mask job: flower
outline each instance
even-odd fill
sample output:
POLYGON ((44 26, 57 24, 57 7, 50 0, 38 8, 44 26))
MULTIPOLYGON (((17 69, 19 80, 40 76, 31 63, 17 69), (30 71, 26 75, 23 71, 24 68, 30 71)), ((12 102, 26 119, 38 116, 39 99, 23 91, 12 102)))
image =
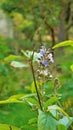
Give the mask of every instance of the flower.
POLYGON ((46 67, 49 65, 47 61, 42 61, 41 63, 46 67))
POLYGON ((48 81, 49 78, 49 80, 53 77, 50 71, 51 68, 50 67, 51 64, 49 63, 54 63, 54 61, 52 51, 50 48, 46 49, 45 46, 42 46, 39 53, 37 54, 39 55, 38 58, 39 67, 38 65, 39 69, 37 72, 38 72, 38 77, 41 78, 42 78, 44 75, 46 79, 44 79, 48 81))
POLYGON ((49 52, 48 57, 51 63, 55 62, 54 61, 52 54, 51 52, 50 54, 49 52))
POLYGON ((46 49, 45 46, 42 46, 39 53, 39 57, 38 62, 45 66, 46 67, 50 66, 49 65, 49 63, 54 63, 53 55, 50 49, 46 49))
POLYGON ((41 57, 43 57, 46 52, 46 49, 43 45, 40 50, 39 55, 41 57))

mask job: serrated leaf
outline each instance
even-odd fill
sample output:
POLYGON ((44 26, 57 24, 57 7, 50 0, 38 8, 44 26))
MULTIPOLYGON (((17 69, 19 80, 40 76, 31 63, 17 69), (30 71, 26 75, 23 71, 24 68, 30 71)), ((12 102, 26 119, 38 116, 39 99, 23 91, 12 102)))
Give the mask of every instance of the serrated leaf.
POLYGON ((22 68, 26 67, 26 68, 30 66, 28 64, 20 63, 22 62, 12 61, 10 64, 10 66, 17 68, 22 68))
POLYGON ((73 63, 70 67, 73 73, 73 63))
POLYGON ((38 130, 56 130, 58 122, 57 121, 57 120, 52 117, 47 113, 43 112, 40 110, 39 110, 38 123, 38 130))
POLYGON ((73 41, 69 40, 68 41, 64 41, 57 44, 51 49, 53 49, 61 47, 71 45, 69 46, 73 46, 73 41))
POLYGON ((53 105, 51 104, 56 102, 57 100, 58 102, 58 97, 52 97, 46 101, 44 105, 44 109, 46 109, 49 105, 53 105))
POLYGON ((14 126, 5 124, 4 124, 0 124, 0 130, 19 130, 21 129, 14 126))

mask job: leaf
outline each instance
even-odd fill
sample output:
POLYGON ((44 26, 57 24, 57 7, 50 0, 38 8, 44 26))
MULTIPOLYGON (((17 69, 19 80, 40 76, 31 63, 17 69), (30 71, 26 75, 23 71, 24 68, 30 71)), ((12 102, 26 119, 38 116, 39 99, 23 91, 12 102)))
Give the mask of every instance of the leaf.
POLYGON ((65 115, 63 118, 59 120, 59 124, 65 125, 66 127, 67 130, 68 128, 73 121, 73 117, 70 117, 71 123, 65 115))
POLYGON ((5 124, 0 124, 0 130, 20 130, 20 129, 14 126, 5 124), (11 128, 13 129, 10 129, 11 128))
POLYGON ((57 124, 58 124, 57 120, 52 117, 47 113, 43 112, 40 110, 39 110, 38 123, 38 130, 56 130, 57 124))
POLYGON ((24 100, 26 99, 24 98, 28 98, 36 96, 36 93, 32 93, 34 94, 27 94, 23 96, 19 99, 24 100))
POLYGON ((67 130, 65 126, 65 125, 60 124, 59 123, 58 128, 57 130, 67 130))
POLYGON ((31 55, 32 57, 33 52, 31 51, 27 51, 21 50, 21 51, 26 58, 30 59, 31 55))
POLYGON ((10 64, 10 66, 17 68, 29 67, 29 65, 28 64, 24 64, 20 62, 14 61, 13 60, 10 64))
POLYGON ((73 63, 70 67, 73 72, 73 63))
POLYGON ((39 108, 39 104, 38 101, 33 98, 27 98, 26 100, 29 104, 33 105, 37 105, 39 108))
POLYGON ((35 52, 34 53, 34 55, 33 52, 33 51, 27 51, 21 50, 21 51, 24 55, 26 57, 29 59, 31 59, 32 55, 33 55, 33 59, 34 63, 36 61, 38 61, 39 55, 39 53, 35 52))
POLYGON ((57 111, 55 110, 50 110, 50 112, 55 118, 57 114, 57 111))
POLYGON ((37 122, 37 118, 35 117, 36 118, 31 118, 28 123, 28 124, 32 125, 30 124, 36 124, 37 122))
MULTIPOLYGON (((31 83, 30 90, 32 93, 36 92, 35 88, 34 81, 31 83)), ((38 88, 39 90, 39 88, 42 84, 40 80, 40 82, 36 80, 36 83, 38 88)))
POLYGON ((21 58, 21 56, 11 55, 10 55, 6 57, 5 56, 4 61, 10 61, 17 60, 21 58))
POLYGON ((57 44, 51 49, 53 49, 61 47, 71 45, 69 46, 73 46, 73 41, 69 40, 68 41, 64 41, 57 44))
POLYGON ((23 94, 16 94, 18 95, 14 95, 5 100, 0 101, 0 104, 4 104, 11 103, 21 103, 23 101, 19 100, 21 96, 22 98, 23 94))
POLYGON ((14 103, 25 103, 23 102, 27 100, 24 100, 28 97, 34 96, 34 94, 16 94, 18 95, 14 95, 5 100, 0 101, 0 105, 1 104, 14 103))
POLYGON ((56 105, 51 105, 53 106, 49 106, 47 111, 53 110, 57 110, 64 114, 68 119, 71 123, 71 120, 69 116, 63 109, 56 105))
POLYGON ((46 101, 44 105, 44 109, 45 109, 50 105, 56 102, 57 100, 58 102, 58 97, 52 97, 46 101))
POLYGON ((23 126, 20 130, 37 130, 37 124, 35 124, 29 125, 27 124, 23 126))

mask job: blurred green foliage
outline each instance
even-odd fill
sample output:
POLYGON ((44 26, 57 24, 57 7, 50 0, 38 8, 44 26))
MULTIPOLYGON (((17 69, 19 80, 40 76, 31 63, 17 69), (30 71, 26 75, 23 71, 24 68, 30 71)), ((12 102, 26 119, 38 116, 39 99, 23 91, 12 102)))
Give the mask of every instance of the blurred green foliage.
MULTIPOLYGON (((67 32, 66 30, 69 26, 72 21, 72 16, 69 18, 69 23, 65 23, 68 22, 68 21, 65 21, 67 16, 64 14, 65 16, 60 19, 62 10, 67 14, 68 14, 65 9, 65 7, 67 7, 68 2, 72 2, 71 7, 71 12, 73 9, 73 1, 71 0, 68 1, 64 0, 60 1, 56 1, 40 0, 42 1, 34 0, 30 0, 32 1, 26 0, 2 0, 0 3, 0 7, 11 21, 13 26, 13 38, 6 37, 4 36, 0 36, 0 100, 6 99, 12 95, 16 94, 25 93, 27 94, 35 91, 34 89, 33 80, 31 74, 30 69, 19 69, 17 68, 15 69, 11 67, 9 62, 4 62, 4 58, 11 54, 20 55, 22 56, 21 50, 33 50, 33 48, 38 51, 38 48, 43 44, 49 47, 53 45, 53 40, 52 33, 51 29, 54 30, 55 40, 55 42, 58 42, 59 38, 56 34, 59 34, 58 30, 60 29, 59 26, 61 20, 64 21, 65 34, 67 32)), ((67 47, 62 50, 55 51, 55 64, 56 64, 55 68, 58 72, 53 75, 57 75, 59 77, 60 83, 62 87, 58 90, 59 94, 62 94, 62 97, 61 102, 65 110, 72 116, 73 114, 73 107, 72 109, 73 103, 73 73, 70 68, 70 67, 73 63, 72 58, 73 60, 73 48, 71 47, 67 47), (63 55, 62 52, 62 51, 63 51, 63 55)), ((35 120, 35 123, 29 123, 29 120, 34 117, 38 118, 37 117, 37 113, 31 109, 28 105, 22 104, 8 104, 4 105, 0 105, 0 123, 5 124, 13 125, 18 127, 22 130, 32 130, 37 129, 36 122, 35 120)), ((49 82, 44 85, 47 94, 49 94, 53 92, 53 82, 49 82)), ((68 38, 70 37, 72 40, 72 36, 71 36, 73 32, 70 29, 68 38)), ((62 34, 62 33, 63 32, 59 33, 62 34)), ((63 26, 62 24, 61 27, 63 26)))

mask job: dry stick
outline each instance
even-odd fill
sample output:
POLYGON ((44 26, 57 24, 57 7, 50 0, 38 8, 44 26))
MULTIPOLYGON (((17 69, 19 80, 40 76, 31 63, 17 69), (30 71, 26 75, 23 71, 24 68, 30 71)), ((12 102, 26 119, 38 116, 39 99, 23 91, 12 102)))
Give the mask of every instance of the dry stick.
MULTIPOLYGON (((39 105, 40 105, 40 109, 43 110, 40 97, 37 86, 35 77, 33 65, 32 60, 31 62, 31 69, 33 77, 35 87, 38 99, 39 105)), ((32 59, 33 61, 33 57, 32 55, 32 59)), ((33 53, 33 55, 34 55, 34 54, 33 53)))

